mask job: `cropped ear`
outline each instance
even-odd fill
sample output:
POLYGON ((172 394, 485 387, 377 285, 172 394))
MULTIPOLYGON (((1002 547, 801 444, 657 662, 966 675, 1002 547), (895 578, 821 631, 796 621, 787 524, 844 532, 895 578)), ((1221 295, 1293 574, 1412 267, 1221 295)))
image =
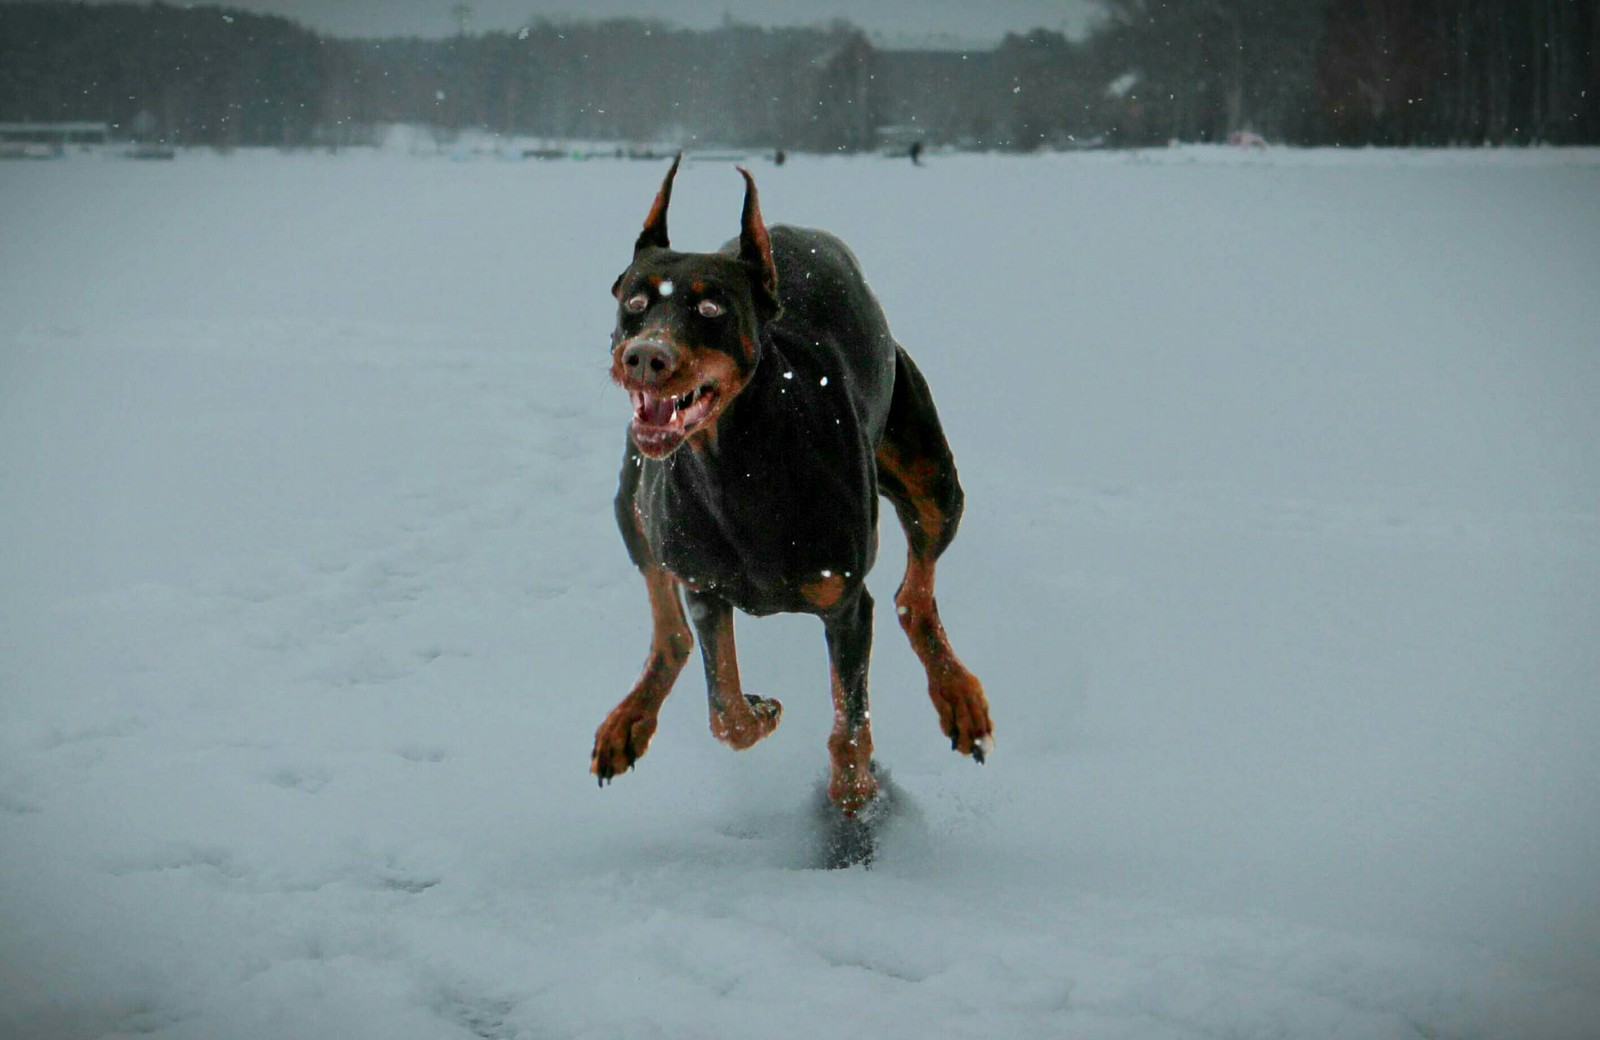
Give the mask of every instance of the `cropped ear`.
POLYGON ((667 212, 670 201, 673 182, 683 156, 681 150, 675 157, 666 175, 647 217, 643 228, 636 241, 634 252, 636 256, 647 248, 669 248, 667 229, 667 212))
POLYGON ((777 273, 772 253, 769 235, 760 212, 757 191, 751 174, 742 166, 737 168, 746 183, 741 222, 739 259, 751 267, 756 275, 755 284, 757 299, 768 319, 775 316, 779 309, 777 290, 777 273))

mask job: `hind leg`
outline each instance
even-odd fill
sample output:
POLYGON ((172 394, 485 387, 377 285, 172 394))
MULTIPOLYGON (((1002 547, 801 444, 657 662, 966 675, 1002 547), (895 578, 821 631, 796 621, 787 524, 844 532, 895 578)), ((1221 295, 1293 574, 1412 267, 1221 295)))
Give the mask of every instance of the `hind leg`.
POLYGON ((878 792, 877 783, 871 769, 873 747, 868 696, 868 674, 872 635, 873 601, 864 586, 823 616, 829 658, 835 722, 828 742, 831 764, 829 799, 846 817, 853 816, 871 802, 878 792))
POLYGON ((880 492, 890 499, 904 528, 908 549, 907 570, 895 598, 898 619, 927 674, 929 695, 938 712, 942 731, 951 740, 953 749, 982 763, 993 746, 993 730, 983 686, 956 655, 940 619, 934 591, 936 562, 957 532, 964 500, 953 459, 925 380, 902 348, 897 350, 897 369, 889 420, 876 457, 880 492))

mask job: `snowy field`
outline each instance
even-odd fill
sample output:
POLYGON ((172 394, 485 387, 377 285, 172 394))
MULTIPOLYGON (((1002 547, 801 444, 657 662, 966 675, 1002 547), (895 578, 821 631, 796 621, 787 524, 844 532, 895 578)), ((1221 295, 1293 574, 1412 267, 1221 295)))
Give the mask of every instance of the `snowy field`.
MULTIPOLYGON (((993 701, 999 746, 985 768, 948 752, 912 653, 886 615, 903 549, 891 521, 872 583, 880 614, 872 677, 877 748, 901 795, 872 870, 818 871, 813 816, 831 716, 821 625, 803 616, 739 622, 745 682, 787 709, 774 737, 737 755, 709 737, 698 662, 686 669, 646 759, 605 791, 585 772, 594 728, 633 681, 648 644, 646 600, 610 519, 628 403, 605 379, 613 277, 622 269, 665 164, 469 163, 387 156, 184 156, 169 165, 84 160, 0 167, 0 1036, 22 1040, 147 1036, 178 1040, 969 1037, 1586 1040, 1600 1030, 1600 153, 1187 152, 1026 159, 798 160, 755 167, 768 220, 828 227, 845 235, 935 392, 968 489, 968 515, 939 575, 944 621, 993 701)), ((726 164, 689 164, 677 181, 674 244, 708 250, 737 231, 740 181, 726 164)))

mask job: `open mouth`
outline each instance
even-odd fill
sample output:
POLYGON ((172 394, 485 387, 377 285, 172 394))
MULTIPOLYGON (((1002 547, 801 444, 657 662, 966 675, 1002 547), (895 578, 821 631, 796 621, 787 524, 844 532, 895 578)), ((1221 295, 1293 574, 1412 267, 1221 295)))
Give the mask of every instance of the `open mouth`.
POLYGON ((660 396, 644 390, 629 390, 634 412, 632 428, 635 443, 642 453, 653 458, 661 458, 668 454, 710 416, 717 397, 717 391, 710 383, 678 396, 660 396))

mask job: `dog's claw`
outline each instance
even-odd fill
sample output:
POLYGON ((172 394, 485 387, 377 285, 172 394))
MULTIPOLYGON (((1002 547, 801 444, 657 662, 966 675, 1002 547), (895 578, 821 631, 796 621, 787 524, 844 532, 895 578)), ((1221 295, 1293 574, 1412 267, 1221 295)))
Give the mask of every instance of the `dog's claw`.
POLYGON ((775 699, 762 697, 752 694, 746 694, 745 697, 751 708, 757 715, 775 720, 774 725, 777 719, 781 718, 782 710, 781 703, 775 699))
POLYGON ((994 750, 994 740, 992 733, 987 735, 971 739, 968 748, 962 748, 962 733, 952 727, 952 731, 948 731, 951 739, 951 749, 965 755, 969 755, 979 764, 986 764, 987 756, 994 750))
POLYGON ((631 771, 635 765, 635 760, 630 756, 627 765, 620 771, 610 764, 602 764, 596 759, 592 759, 590 772, 596 776, 598 787, 603 788, 610 785, 621 772, 631 771))

